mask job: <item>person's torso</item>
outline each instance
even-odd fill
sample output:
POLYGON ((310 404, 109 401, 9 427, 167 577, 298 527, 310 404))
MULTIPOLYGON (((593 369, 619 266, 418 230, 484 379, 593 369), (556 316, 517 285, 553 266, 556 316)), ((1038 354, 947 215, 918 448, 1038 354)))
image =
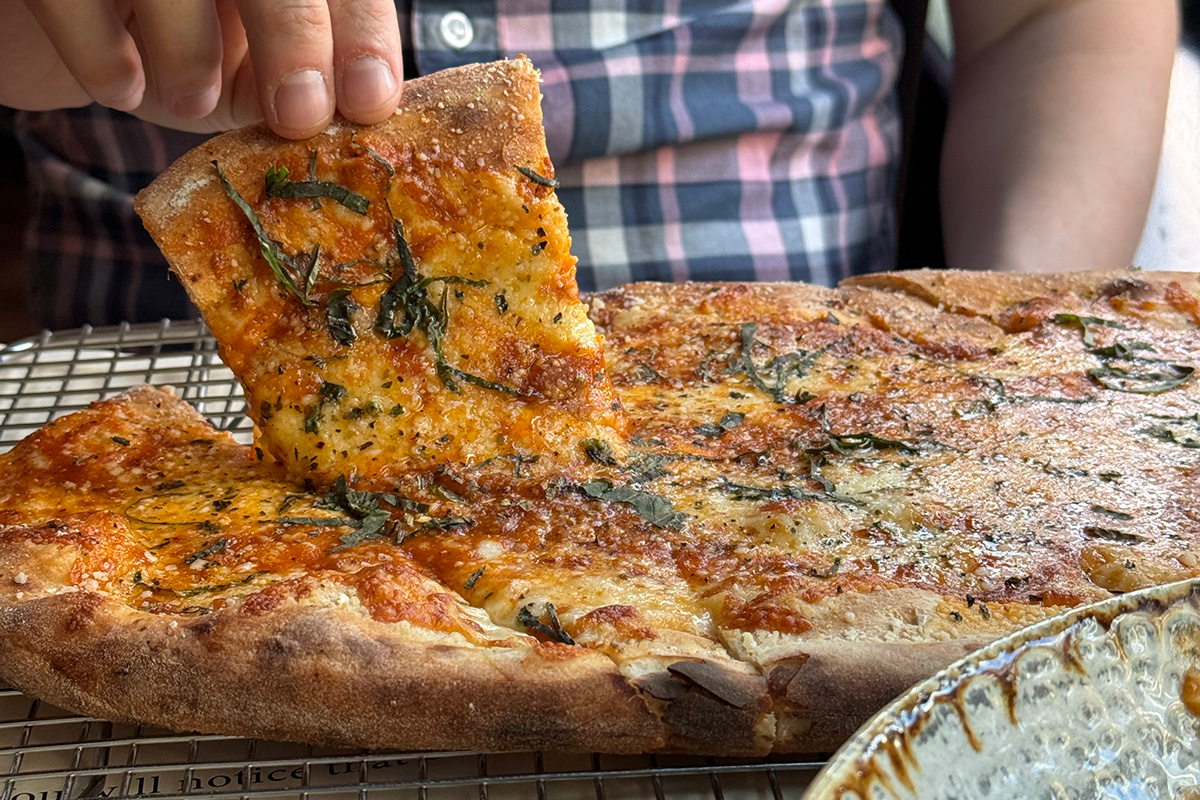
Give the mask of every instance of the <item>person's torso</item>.
MULTIPOLYGON (((889 267, 892 257, 894 164, 899 155, 899 121, 893 94, 900 58, 901 30, 884 0, 768 0, 631 3, 548 0, 416 1, 401 8, 401 23, 410 62, 421 75, 458 64, 527 54, 542 72, 546 134, 570 220, 581 288, 602 288, 634 280, 803 280, 830 285, 848 274, 889 267)), ((37 194, 30 243, 39 282, 37 309, 49 325, 178 315, 179 286, 165 283, 160 260, 132 213, 131 196, 203 137, 160 129, 93 105, 82 110, 22 114, 22 133, 37 194)))

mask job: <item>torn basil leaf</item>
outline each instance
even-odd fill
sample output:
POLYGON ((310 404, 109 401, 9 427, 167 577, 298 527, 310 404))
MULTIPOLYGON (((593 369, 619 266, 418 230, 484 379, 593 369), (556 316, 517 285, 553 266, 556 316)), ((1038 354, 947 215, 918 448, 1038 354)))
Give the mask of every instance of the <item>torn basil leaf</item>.
POLYGON ((670 474, 664 465, 665 459, 660 455, 653 453, 643 453, 627 462, 624 469, 629 475, 629 480, 633 485, 648 483, 670 474))
POLYGON ((280 524, 289 525, 309 525, 319 527, 353 527, 355 522, 352 518, 342 517, 288 516, 290 517, 278 517, 274 521, 280 524))
POLYGON ((593 462, 609 466, 618 466, 618 461, 614 452, 608 442, 602 440, 597 438, 590 438, 583 441, 582 446, 589 459, 593 462))
POLYGON ((1188 449, 1195 449, 1200 448, 1200 411, 1196 415, 1188 416, 1150 415, 1156 419, 1163 420, 1161 424, 1154 425, 1141 431, 1161 441, 1175 444, 1188 449))
POLYGON ((516 397, 531 397, 517 389, 463 371, 444 363, 438 366, 438 373, 445 385, 453 391, 452 380, 448 383, 447 378, 460 380, 467 383, 516 397))
POLYGON ((559 181, 542 176, 529 167, 521 166, 515 168, 523 175, 531 181, 536 184, 549 187, 555 189, 559 188, 559 181))
POLYGON ((1114 510, 1095 504, 1091 506, 1091 510, 1096 513, 1120 521, 1129 521, 1133 519, 1133 515, 1127 513, 1114 510))
POLYGON ((314 198, 327 197, 360 215, 365 215, 369 207, 369 199, 343 186, 332 182, 316 180, 294 181, 289 179, 289 170, 285 167, 272 166, 265 175, 265 195, 270 198, 314 198))
POLYGON ((519 610, 516 618, 519 623, 528 629, 540 633, 553 641, 568 645, 575 645, 576 643, 573 639, 563 628, 552 603, 546 602, 545 607, 545 614, 547 618, 547 623, 543 623, 532 613, 532 609, 535 604, 531 603, 523 607, 519 610))
POLYGON ((1144 537, 1134 534, 1108 528, 1096 526, 1087 526, 1082 530, 1087 536, 1114 542, 1126 544, 1135 544, 1144 541, 1144 537))
POLYGON ((389 493, 360 491, 350 489, 344 476, 339 475, 332 490, 323 498, 314 503, 314 507, 340 511, 349 516, 348 525, 354 530, 339 537, 342 543, 335 550, 344 549, 383 535, 391 519, 391 513, 379 506, 382 502, 397 508, 418 507, 429 508, 420 504, 413 504, 405 499, 389 493))
POLYGON ((814 478, 826 491, 816 492, 794 486, 786 485, 775 487, 750 485, 731 481, 723 477, 718 485, 720 490, 730 495, 733 499, 754 502, 763 502, 788 499, 807 501, 840 503, 855 506, 861 506, 860 502, 834 492, 831 484, 823 478, 814 478))
POLYGON ((292 259, 282 252, 279 244, 268 236, 257 214, 228 180, 217 162, 213 161, 221 184, 225 192, 241 211, 250 224, 259 242, 261 253, 275 275, 282 285, 305 305, 311 305, 311 301, 299 288, 288 272, 288 267, 294 267, 292 259))
POLYGON ((1053 318, 1054 322, 1061 325, 1071 325, 1079 327, 1082 333, 1082 340, 1085 346, 1094 347, 1095 343, 1093 334, 1089 326, 1095 325, 1123 329, 1127 327, 1121 323, 1114 321, 1092 316, 1083 316, 1071 313, 1058 313, 1053 318))
POLYGON ((339 384, 323 381, 319 394, 319 399, 305 419, 304 432, 314 434, 319 431, 320 419, 323 408, 327 403, 338 403, 345 397, 347 393, 345 388, 339 384))
POLYGON ((731 412, 726 414, 719 420, 717 424, 722 430, 727 431, 732 430, 741 425, 745 418, 745 414, 740 412, 731 412))
MULTIPOLYGON (((432 277, 416 280, 409 276, 406 266, 404 272, 382 296, 375 326, 381 335, 389 339, 407 336, 415 329, 424 333, 434 356, 436 370, 444 385, 452 391, 459 391, 457 380, 515 396, 522 396, 518 390, 452 367, 445 356, 442 344, 448 324, 448 292, 444 285, 461 284, 477 287, 487 286, 487 281, 452 276, 444 277, 432 277), (439 303, 433 303, 428 287, 434 282, 443 283, 443 288, 439 303)), ((398 235, 402 235, 402 227, 397 223, 398 235)))
POLYGON ((481 567, 471 574, 465 582, 464 587, 467 591, 473 589, 486 570, 486 565, 481 567))
POLYGON ((746 322, 741 327, 741 370, 755 387, 771 396, 778 403, 802 403, 811 398, 801 399, 801 395, 789 397, 787 393, 788 383, 792 380, 804 377, 812 368, 820 357, 838 342, 835 342, 813 351, 800 350, 774 357, 764 365, 757 365, 753 358, 753 351, 758 322, 746 322))
MULTIPOLYGON (((242 579, 222 584, 196 587, 190 589, 172 590, 177 595, 181 597, 190 597, 198 595, 222 591, 247 584, 266 573, 266 571, 259 571, 251 574, 242 579)), ((154 585, 157 585, 157 580, 154 585)))
POLYGON ((351 345, 357 338, 351 322, 352 315, 359 308, 352 298, 348 289, 340 288, 330 292, 326 304, 326 319, 329 332, 332 338, 337 342, 345 346, 351 345))
POLYGON ((696 427, 695 431, 702 435, 714 437, 721 435, 740 426, 745 418, 745 414, 738 412, 731 412, 726 414, 716 423, 706 423, 696 427))
POLYGON ((1089 350, 1092 354, 1108 359, 1131 360, 1142 360, 1137 356, 1137 352, 1154 352, 1154 347, 1148 344, 1141 342, 1126 343, 1121 341, 1117 341, 1111 345, 1103 347, 1094 347, 1089 350))
POLYGON ((679 530, 689 515, 675 510, 667 498, 627 486, 617 486, 606 480, 594 480, 583 484, 580 488, 589 497, 609 502, 615 502, 629 505, 644 519, 657 527, 679 530))
MULTIPOLYGON (((462 391, 457 383, 463 382, 518 397, 525 396, 518 390, 464 371, 450 365, 442 347, 449 320, 448 306, 449 296, 448 286, 456 284, 480 288, 488 285, 489 281, 455 276, 440 276, 420 277, 401 221, 392 214, 394 239, 402 272, 382 295, 374 327, 377 332, 386 339, 405 337, 417 330, 424 334, 434 357, 436 372, 447 389, 454 392, 462 391), (442 284, 441 298, 435 301, 429 288, 434 283, 442 284)), ((387 169, 389 187, 395 170, 375 152, 367 148, 369 155, 387 169)))
POLYGON ((383 532, 385 527, 390 520, 390 514, 381 510, 372 513, 358 521, 353 530, 339 537, 342 544, 333 549, 340 550, 352 547, 366 541, 379 537, 383 532))
POLYGON ((200 560, 208 558, 225 549, 229 540, 225 538, 221 538, 211 545, 186 557, 183 562, 190 565, 200 560))
POLYGON ((866 432, 844 434, 830 434, 829 439, 825 446, 813 452, 829 449, 841 454, 846 454, 852 451, 879 449, 894 449, 903 453, 915 454, 919 452, 915 443, 885 438, 866 432))
POLYGON ((417 531, 447 531, 471 526, 475 524, 475 520, 470 518, 460 517, 444 517, 432 519, 422 524, 417 531))
POLYGON ((782 486, 778 487, 758 486, 739 483, 722 478, 718 488, 729 495, 735 500, 753 501, 757 502, 787 499, 826 501, 830 499, 826 493, 814 492, 792 486, 782 486))
POLYGON ((1195 370, 1192 366, 1172 364, 1165 362, 1154 362, 1159 366, 1142 371, 1128 369, 1110 364, 1088 370, 1087 374, 1097 383, 1105 388, 1128 393, 1145 394, 1158 394, 1175 389, 1185 383, 1195 370))
POLYGON ((289 493, 286 494, 277 511, 278 514, 284 514, 298 501, 307 497, 303 494, 289 493))

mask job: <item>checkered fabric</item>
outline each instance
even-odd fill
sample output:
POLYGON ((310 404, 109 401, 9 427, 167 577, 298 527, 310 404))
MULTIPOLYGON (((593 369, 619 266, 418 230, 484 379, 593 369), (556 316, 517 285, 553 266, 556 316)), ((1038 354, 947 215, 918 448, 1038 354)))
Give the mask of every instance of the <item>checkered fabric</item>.
MULTIPOLYGON (((466 0, 416 0, 400 14, 411 63, 422 74, 459 64, 527 54, 543 73, 544 112, 549 146, 561 185, 558 194, 569 215, 581 287, 589 290, 637 280, 801 280, 831 285, 847 275, 891 267, 894 241, 893 194, 901 131, 894 90, 901 57, 902 30, 884 0, 466 0)), ((132 195, 202 137, 164 130, 94 105, 85 109, 20 114, 18 131, 29 158, 35 205, 27 240, 36 314, 49 327, 194 314, 132 210, 132 195)))

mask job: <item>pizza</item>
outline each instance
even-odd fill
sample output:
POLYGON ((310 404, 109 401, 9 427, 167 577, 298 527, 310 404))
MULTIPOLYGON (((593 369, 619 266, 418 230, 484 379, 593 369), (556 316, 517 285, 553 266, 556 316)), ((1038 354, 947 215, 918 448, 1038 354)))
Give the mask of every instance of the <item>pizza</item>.
MULTIPOLYGON (((494 750, 524 742, 587 748, 606 735, 620 746, 647 726, 630 713, 635 699, 605 655, 552 642, 492 622, 426 567, 365 527, 370 514, 349 522, 370 501, 348 489, 328 499, 298 490, 281 465, 261 458, 209 424, 174 394, 145 386, 54 422, 4 456, 0 562, 4 587, 0 617, 3 675, 17 685, 62 705, 113 719, 133 719, 173 728, 226 731, 237 717, 239 731, 273 738, 377 746, 461 747, 469 741, 494 750), (529 718, 496 715, 498 699, 510 709, 525 708, 529 718), (490 700, 466 689, 487 687, 490 700), (573 709, 562 706, 565 697, 579 698, 573 709)), ((436 531, 457 517, 413 501, 414 530, 436 531)))
POLYGON ((625 418, 605 372, 600 342, 578 294, 564 211, 554 195, 555 180, 544 142, 536 72, 526 59, 448 71, 408 84, 400 112, 373 128, 336 124, 311 141, 282 142, 260 127, 220 137, 184 156, 139 197, 137 208, 221 345, 221 356, 246 387, 248 407, 264 447, 297 478, 328 483, 340 475, 386 487, 395 472, 447 462, 471 463, 533 451, 575 456, 581 438, 621 438, 625 418))
POLYGON ((141 387, 54 421, 0 457, 0 677, 47 700, 88 714, 183 729, 373 748, 545 749, 752 755, 830 749, 903 688, 980 645, 1035 620, 1114 593, 1200 574, 1200 392, 1194 372, 1200 348, 1200 278, 1138 271, 1019 276, 922 271, 859 277, 833 289, 794 284, 634 284, 580 298, 539 124, 536 74, 525 60, 458 69, 407 84, 402 114, 374 129, 341 124, 307 143, 280 142, 257 130, 227 134, 176 165, 139 201, 143 215, 244 385, 257 441, 241 447, 168 390, 141 387))

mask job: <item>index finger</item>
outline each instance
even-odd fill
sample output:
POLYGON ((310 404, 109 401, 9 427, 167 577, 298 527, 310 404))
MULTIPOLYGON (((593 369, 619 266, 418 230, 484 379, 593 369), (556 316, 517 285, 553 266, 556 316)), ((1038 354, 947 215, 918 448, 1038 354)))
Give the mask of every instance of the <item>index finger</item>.
POLYGON ((380 122, 394 112, 400 100, 400 79, 403 73, 400 33, 394 0, 331 0, 330 7, 332 21, 338 110, 351 121, 366 124, 380 122))
POLYGON ((334 108, 333 77, 333 41, 330 14, 326 0, 237 0, 240 17, 244 26, 251 60, 267 122, 276 133, 289 138, 303 138, 319 133, 332 119, 334 108))

